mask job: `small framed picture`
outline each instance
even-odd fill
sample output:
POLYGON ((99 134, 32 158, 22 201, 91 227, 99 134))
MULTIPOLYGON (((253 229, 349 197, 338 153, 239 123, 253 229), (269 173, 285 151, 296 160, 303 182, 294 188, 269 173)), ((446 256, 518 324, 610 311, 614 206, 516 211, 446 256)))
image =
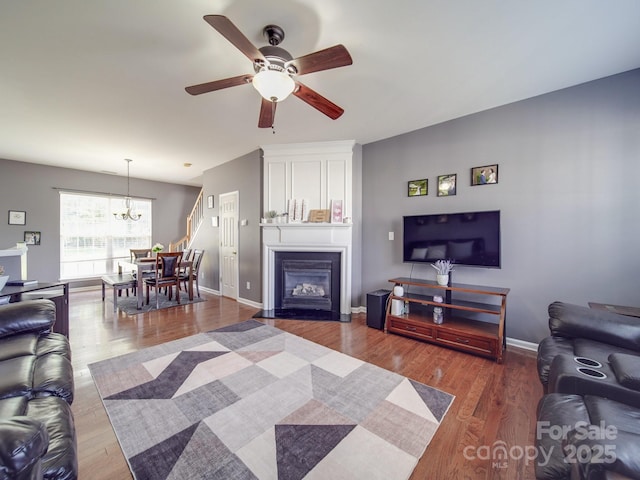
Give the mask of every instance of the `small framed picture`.
POLYGON ((214 207, 214 197, 213 195, 209 195, 207 198, 208 209, 209 207, 210 209, 214 207))
POLYGON ((448 174, 444 175, 438 176, 437 196, 452 196, 456 195, 457 181, 457 174, 448 174))
POLYGON ((343 200, 331 200, 331 223, 343 223, 343 200))
POLYGON ((28 245, 40 245, 41 239, 41 232, 31 231, 25 231, 24 234, 24 242, 28 245))
POLYGON ((408 196, 411 197, 419 196, 423 196, 428 194, 428 179, 421 179, 419 180, 413 180, 408 182, 408 196))
POLYGON ((498 184, 498 164, 494 164, 492 165, 473 167, 471 170, 471 186, 493 184, 498 184))
POLYGON ((26 225, 26 212, 24 211, 19 211, 9 210, 8 213, 8 224, 11 225, 26 225))

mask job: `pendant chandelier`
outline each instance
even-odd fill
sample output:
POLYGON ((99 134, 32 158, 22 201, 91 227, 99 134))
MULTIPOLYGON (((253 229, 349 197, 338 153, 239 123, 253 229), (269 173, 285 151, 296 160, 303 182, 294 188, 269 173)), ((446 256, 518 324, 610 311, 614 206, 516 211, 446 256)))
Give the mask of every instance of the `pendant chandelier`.
POLYGON ((114 217, 117 219, 137 221, 141 218, 142 214, 134 212, 132 199, 130 196, 129 184, 130 184, 129 170, 130 164, 133 161, 130 159, 124 159, 127 163, 127 195, 125 198, 125 208, 123 211, 114 213, 114 217))

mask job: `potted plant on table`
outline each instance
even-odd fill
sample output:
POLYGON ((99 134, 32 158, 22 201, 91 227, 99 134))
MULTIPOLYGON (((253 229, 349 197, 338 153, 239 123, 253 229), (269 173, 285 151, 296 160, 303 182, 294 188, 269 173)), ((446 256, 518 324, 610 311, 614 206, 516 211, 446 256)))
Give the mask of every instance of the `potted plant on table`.
POLYGON ((437 271, 436 277, 436 281, 439 285, 444 286, 448 285, 449 281, 449 274, 453 269, 453 264, 451 260, 439 260, 430 265, 437 271))
POLYGON ((155 255, 156 254, 163 251, 165 246, 159 243, 155 243, 152 247, 152 251, 155 255))

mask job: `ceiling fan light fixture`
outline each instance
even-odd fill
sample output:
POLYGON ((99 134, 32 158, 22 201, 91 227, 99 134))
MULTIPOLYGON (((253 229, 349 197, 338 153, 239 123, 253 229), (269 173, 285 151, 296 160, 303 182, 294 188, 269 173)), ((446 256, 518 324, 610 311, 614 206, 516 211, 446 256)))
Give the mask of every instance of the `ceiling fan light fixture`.
POLYGON ((295 83, 289 74, 278 70, 271 70, 267 68, 262 68, 253 78, 252 83, 254 87, 264 99, 274 102, 279 102, 287 98, 295 90, 295 83))

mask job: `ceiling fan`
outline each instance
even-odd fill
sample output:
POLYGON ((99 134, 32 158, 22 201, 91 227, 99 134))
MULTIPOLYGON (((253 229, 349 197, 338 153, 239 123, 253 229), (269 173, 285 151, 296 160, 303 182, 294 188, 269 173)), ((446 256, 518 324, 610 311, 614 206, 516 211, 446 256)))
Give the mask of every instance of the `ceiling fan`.
POLYGON ((220 15, 205 15, 204 20, 208 23, 253 62, 254 74, 248 74, 186 87, 185 90, 193 96, 230 87, 251 83, 262 96, 262 101, 258 124, 259 128, 272 128, 274 123, 276 104, 284 99, 291 93, 329 117, 335 120, 345 113, 343 109, 297 80, 298 76, 353 64, 352 59, 346 48, 341 44, 294 59, 287 51, 278 46, 285 37, 283 29, 276 25, 266 25, 262 32, 270 45, 256 48, 247 38, 227 17, 220 15))

